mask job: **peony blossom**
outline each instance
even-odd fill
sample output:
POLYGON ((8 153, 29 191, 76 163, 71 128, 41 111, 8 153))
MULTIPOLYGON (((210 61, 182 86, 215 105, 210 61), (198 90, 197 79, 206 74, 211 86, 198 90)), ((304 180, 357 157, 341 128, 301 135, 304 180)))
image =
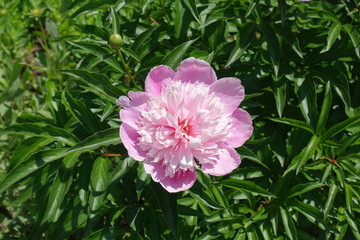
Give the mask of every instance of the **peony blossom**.
POLYGON ((170 67, 163 65, 158 66, 152 69, 145 80, 145 92, 129 92, 127 97, 122 95, 116 103, 123 108, 120 112, 120 118, 122 122, 120 129, 120 137, 130 156, 136 160, 144 162, 145 171, 150 174, 153 180, 160 183, 168 192, 179 192, 190 188, 196 180, 197 176, 196 168, 210 175, 219 176, 228 174, 238 167, 241 161, 239 154, 233 149, 243 145, 253 132, 251 115, 238 107, 244 97, 244 89, 239 79, 233 77, 217 79, 215 72, 207 62, 193 58, 189 58, 181 62, 177 72, 173 71, 170 67))

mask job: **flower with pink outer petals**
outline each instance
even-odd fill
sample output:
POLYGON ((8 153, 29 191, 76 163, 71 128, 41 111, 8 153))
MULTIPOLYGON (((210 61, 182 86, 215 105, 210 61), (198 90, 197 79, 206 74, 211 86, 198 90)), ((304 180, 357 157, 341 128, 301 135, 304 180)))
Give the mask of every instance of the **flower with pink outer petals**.
POLYGON ((120 129, 120 137, 130 156, 136 160, 144 162, 145 171, 150 174, 153 180, 160 183, 168 192, 179 192, 190 188, 196 180, 197 174, 195 169, 199 168, 208 175, 219 176, 228 174, 238 167, 241 161, 239 154, 233 149, 242 146, 245 141, 249 139, 253 131, 251 115, 238 107, 244 97, 244 89, 239 79, 233 77, 217 79, 215 72, 207 62, 193 58, 189 58, 181 62, 177 72, 164 65, 157 66, 151 70, 145 81, 145 92, 129 92, 128 97, 122 96, 118 99, 117 104, 124 108, 120 112, 120 118, 122 122, 120 129))

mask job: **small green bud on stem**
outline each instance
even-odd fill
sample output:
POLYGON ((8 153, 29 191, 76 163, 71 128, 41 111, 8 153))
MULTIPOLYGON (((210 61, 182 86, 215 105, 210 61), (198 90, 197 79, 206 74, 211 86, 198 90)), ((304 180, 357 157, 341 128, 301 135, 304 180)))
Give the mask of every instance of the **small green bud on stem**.
POLYGON ((123 40, 121 36, 120 35, 115 33, 110 36, 109 41, 110 46, 114 49, 119 49, 121 48, 123 44, 123 40))

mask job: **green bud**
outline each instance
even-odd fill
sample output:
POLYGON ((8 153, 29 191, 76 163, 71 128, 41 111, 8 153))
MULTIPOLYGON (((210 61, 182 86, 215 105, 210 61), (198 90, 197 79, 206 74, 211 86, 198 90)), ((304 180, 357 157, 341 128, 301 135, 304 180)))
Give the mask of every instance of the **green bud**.
POLYGON ((121 48, 123 44, 123 40, 121 36, 118 34, 112 34, 109 39, 109 43, 112 48, 115 49, 119 49, 121 48))
POLYGON ((7 10, 5 9, 1 9, 0 12, 1 15, 6 15, 7 14, 7 10))
POLYGON ((35 17, 39 17, 41 13, 41 9, 39 8, 35 8, 31 10, 31 14, 35 17))

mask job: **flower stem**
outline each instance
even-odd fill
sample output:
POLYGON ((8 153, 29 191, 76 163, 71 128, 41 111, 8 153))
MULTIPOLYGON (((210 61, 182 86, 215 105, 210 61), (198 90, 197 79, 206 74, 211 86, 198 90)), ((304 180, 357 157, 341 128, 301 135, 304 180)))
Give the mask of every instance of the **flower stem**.
POLYGON ((140 89, 141 89, 132 73, 132 72, 130 68, 124 58, 122 54, 120 49, 118 49, 117 51, 118 57, 119 55, 120 60, 124 66, 125 68, 126 73, 134 85, 136 87, 140 89))

